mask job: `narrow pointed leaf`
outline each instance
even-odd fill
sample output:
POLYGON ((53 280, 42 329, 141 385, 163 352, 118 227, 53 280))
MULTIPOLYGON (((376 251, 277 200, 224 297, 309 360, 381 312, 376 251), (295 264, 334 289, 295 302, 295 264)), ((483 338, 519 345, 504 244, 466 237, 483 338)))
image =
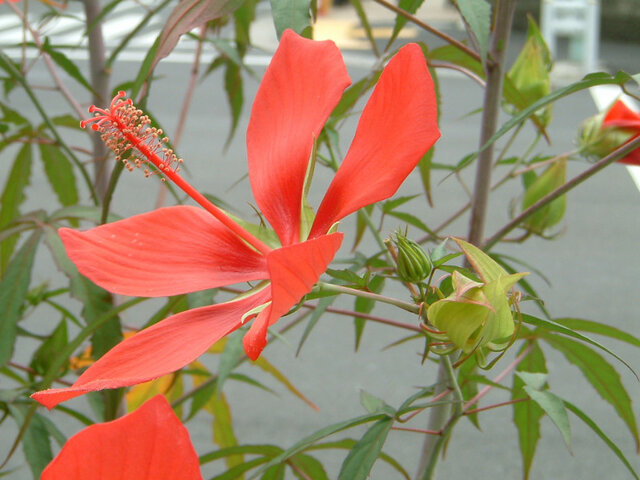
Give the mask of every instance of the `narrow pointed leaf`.
MULTIPOLYGON (((19 206, 26 200, 25 190, 29 183, 31 174, 32 156, 31 144, 25 143, 19 150, 5 184, 0 201, 0 228, 4 227, 19 216, 19 206)), ((6 268, 17 241, 17 236, 5 239, 0 244, 0 274, 2 274, 6 268)))
POLYGON ((253 364, 258 367, 270 375, 285 387, 288 391, 311 407, 314 410, 318 411, 318 407, 301 392, 283 373, 263 356, 260 356, 253 364))
MULTIPOLYGON (((527 480, 532 466, 540 436, 540 422, 544 412, 537 403, 530 401, 525 402, 518 402, 513 404, 513 421, 518 431, 519 445, 522 458, 523 470, 523 478, 527 480)), ((518 364, 517 371, 522 372, 547 373, 546 363, 543 352, 537 344, 533 344, 531 350, 523 360, 518 364)), ((524 381, 518 375, 514 375, 513 382, 512 399, 516 400, 527 397, 525 393, 522 389, 524 385, 524 381)))
POLYGON ((78 196, 73 168, 71 163, 57 146, 42 143, 39 147, 41 156, 49 182, 56 194, 61 205, 66 206, 73 205, 78 202, 78 196))
POLYGON ((91 85, 86 79, 78 67, 65 54, 51 46, 48 37, 46 37, 42 47, 45 52, 50 56, 52 60, 68 74, 72 78, 90 92, 95 95, 95 91, 91 85))
POLYGON ((393 418, 386 417, 380 420, 371 426, 363 436, 352 449, 344 461, 337 480, 365 480, 370 478, 370 472, 375 462, 378 458, 390 430, 393 425, 393 418))
POLYGON ((576 406, 565 400, 564 403, 566 408, 573 413, 592 429, 607 445, 626 467, 636 480, 640 480, 640 478, 622 452, 618 447, 600 428, 595 422, 576 406))
POLYGON ((473 33, 479 48, 483 64, 486 60, 489 44, 489 38, 491 18, 491 7, 489 3, 484 0, 457 0, 456 3, 465 21, 473 33))
POLYGON ((333 424, 323 428, 307 436, 271 460, 264 466, 260 469, 258 473, 262 472, 272 466, 283 462, 312 445, 316 442, 328 436, 353 427, 376 420, 380 420, 384 418, 389 418, 388 416, 379 414, 368 414, 333 424))
POLYGON ((552 320, 543 319, 526 314, 521 314, 521 318, 523 322, 532 325, 543 328, 552 332, 560 333, 566 336, 571 337, 592 345, 606 352, 614 357, 627 367, 640 382, 640 378, 630 365, 619 356, 605 346, 594 340, 582 334, 552 320))
POLYGON ((310 0, 270 0, 273 19, 278 37, 282 37, 285 30, 289 29, 301 35, 311 25, 310 4, 310 0))
POLYGON ((578 367, 584 376, 603 399, 613 406, 619 416, 626 425, 634 439, 636 448, 640 448, 640 439, 635 416, 630 397, 621 381, 619 373, 599 354, 589 347, 579 342, 553 334, 547 334, 544 338, 552 346, 564 354, 568 361, 578 367))
POLYGON ((571 452, 571 431, 567 413, 561 398, 548 391, 542 391, 536 390, 528 386, 522 388, 527 392, 531 399, 537 403, 546 413, 560 431, 567 446, 571 452))
POLYGON ((0 367, 7 363, 12 357, 17 330, 17 324, 20 318, 22 305, 27 295, 35 255, 42 231, 38 230, 31 235, 11 260, 0 283, 0 318, 0 367))
POLYGON ((558 318, 555 321, 573 330, 578 330, 605 336, 625 342, 636 347, 640 347, 640 339, 615 327, 602 323, 585 319, 571 318, 558 318))

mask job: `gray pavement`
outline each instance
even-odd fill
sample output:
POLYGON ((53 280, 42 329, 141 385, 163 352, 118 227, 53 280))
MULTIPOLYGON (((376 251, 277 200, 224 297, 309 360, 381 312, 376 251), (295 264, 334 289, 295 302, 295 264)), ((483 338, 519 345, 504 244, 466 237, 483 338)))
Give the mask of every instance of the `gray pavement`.
MULTIPOLYGON (((230 382, 224 388, 234 412, 234 423, 239 441, 250 444, 267 442, 286 447, 321 427, 362 413, 358 393, 362 388, 396 406, 419 386, 433 383, 436 369, 433 362, 420 366, 417 355, 421 345, 381 351, 399 337, 396 331, 376 324, 367 325, 360 351, 354 354, 352 321, 327 315, 317 326, 297 359, 293 348, 276 341, 266 351, 267 358, 285 372, 295 385, 321 409, 318 414, 271 382, 280 395, 258 394, 246 385, 230 382)), ((553 315, 601 320, 640 336, 639 318, 640 302, 636 293, 639 267, 637 240, 640 236, 640 194, 623 168, 614 165, 569 194, 566 230, 555 241, 532 240, 524 246, 499 247, 495 250, 516 255, 544 271, 554 282, 550 287, 538 278, 531 279, 553 315)), ((197 90, 180 150, 196 187, 222 197, 250 218, 248 181, 231 188, 246 172, 244 137, 249 107, 245 111, 235 139, 225 153, 222 149, 229 123, 220 74, 213 74, 197 90)), ((481 416, 481 433, 464 420, 454 434, 440 469, 440 479, 520 478, 520 459, 510 410, 496 409, 481 416)), ((546 418, 543 422, 543 435, 531 479, 626 479, 632 477, 600 440, 574 417, 571 421, 574 439, 572 456, 567 452, 560 435, 546 418)), ((480 88, 462 76, 446 74, 442 81, 442 138, 437 144, 435 162, 451 164, 476 149, 478 141, 478 115, 466 115, 480 106, 480 88)), ((548 352, 552 391, 571 400, 592 417, 621 448, 637 471, 640 465, 630 436, 609 405, 601 401, 575 368, 554 352, 548 352)), ((161 62, 158 72, 164 78, 154 84, 148 107, 171 133, 182 94, 173 87, 187 81, 189 66, 176 66, 171 60, 161 62)), ((557 102, 550 131, 554 152, 570 151, 580 121, 596 111, 587 92, 557 102)), ((125 175, 118 189, 115 210, 128 216, 153 208, 157 185, 139 175, 125 175)), ((466 193, 454 179, 435 175, 434 209, 426 209, 416 202, 413 212, 421 214, 433 226, 466 201, 466 193)), ((385 449, 414 473, 421 439, 412 433, 392 432, 385 449)), ((640 46, 602 42, 603 61, 614 70, 620 68, 637 74, 640 46)), ((487 231, 491 233, 508 218, 507 203, 518 193, 516 188, 498 192, 491 203, 492 210, 487 231)), ((52 199, 38 166, 24 210, 41 206, 52 199)), ((366 73, 362 66, 372 57, 361 49, 343 45, 351 76, 355 81, 366 73)), ((200 454, 211 450, 209 424, 198 417, 188 425, 200 454)), ((640 371, 637 349, 610 341, 604 342, 640 371)), ((135 75, 135 62, 117 63, 114 72, 116 83, 135 75)), ((344 453, 323 455, 330 478, 336 478, 344 453)), ((266 16, 257 21, 256 44, 274 34, 266 16)), ((640 398, 640 386, 626 370, 619 369, 633 399, 640 398)), ((377 464, 370 478, 377 480, 400 478, 386 466, 377 464)), ((55 269, 44 261, 35 281, 56 277, 55 269)), ((44 315, 29 319, 30 326, 46 329, 54 317, 44 315)), ((410 178, 402 188, 404 194, 421 192, 418 178, 410 178)), ((126 324, 139 325, 145 310, 125 314, 126 324)), ((12 104, 24 104, 24 112, 32 111, 19 91, 11 96, 12 104)), ((465 220, 453 224, 449 233, 465 235, 465 220)), ((246 94, 248 105, 255 94, 256 83, 248 80, 246 94)), ((515 33, 510 58, 515 55, 524 35, 515 33)), ((439 25, 460 35, 456 25, 444 17, 439 25)), ((47 74, 36 68, 33 82, 47 82, 47 74)), ((302 332, 296 329, 286 336, 295 347, 302 332)), ((14 432, 0 434, 0 453, 6 451, 6 441, 14 432)), ((315 183, 326 185, 329 173, 318 172, 315 183)), ((346 9, 335 7, 328 18, 346 16, 346 9)), ((488 375, 491 379, 509 362, 507 357, 488 375)), ((353 229, 352 218, 340 227, 349 237, 353 229)), ((440 44, 431 36, 417 35, 431 46, 440 44)), ((570 167, 570 175, 581 171, 585 164, 576 163, 570 167)), ((503 401, 506 396, 496 391, 488 401, 503 401)), ((364 430, 356 430, 336 437, 358 437, 364 430)), ((24 469, 7 478, 30 478, 24 469)), ((75 399, 68 404, 84 409, 84 399, 75 399)), ((389 26, 390 19, 375 19, 377 27, 389 26)), ((254 56, 256 66, 268 57, 258 52, 254 56)), ((6 162, 0 162, 0 178, 6 178, 6 162)), ((399 225, 389 221, 384 227, 390 232, 399 225)), ((527 142, 519 142, 514 151, 524 150, 527 142)), ((427 419, 417 420, 413 426, 424 427, 427 419)), ((242 370, 251 376, 256 370, 247 366, 242 370)), ((369 238, 364 250, 375 251, 369 238)), ((65 425, 69 434, 80 425, 65 425)), ((392 314, 382 306, 375 313, 392 314)), ((349 308, 351 300, 343 299, 341 305, 349 308)), ((323 191, 314 192, 316 204, 323 191)), ((203 359, 214 368, 215 359, 203 359)), ((344 132, 345 149, 350 141, 344 132)), ((540 145, 540 152, 552 150, 540 145)), ((59 103, 50 108, 64 109, 59 103)), ((375 8, 369 1, 364 7, 375 8)))

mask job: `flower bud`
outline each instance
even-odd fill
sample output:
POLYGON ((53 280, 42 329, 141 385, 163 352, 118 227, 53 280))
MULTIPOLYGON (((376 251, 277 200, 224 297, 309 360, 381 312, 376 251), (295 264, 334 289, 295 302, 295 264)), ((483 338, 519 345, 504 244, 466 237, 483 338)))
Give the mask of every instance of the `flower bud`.
POLYGON ((400 278, 404 281, 410 283, 418 283, 426 279, 431 272, 433 265, 429 256, 422 248, 419 244, 409 239, 401 233, 397 231, 394 242, 398 250, 397 261, 397 271, 400 278))
MULTIPOLYGON (((578 143, 583 154, 596 160, 601 159, 640 134, 640 114, 633 111, 619 99, 604 113, 593 116, 584 121, 579 132, 578 143)), ((640 149, 636 149, 617 162, 635 165, 640 165, 640 149)))
POLYGON ((599 159, 604 157, 628 141, 634 136, 632 131, 627 129, 615 127, 603 127, 604 114, 599 114, 585 120, 582 125, 579 134, 578 143, 581 148, 584 155, 595 159, 599 159))

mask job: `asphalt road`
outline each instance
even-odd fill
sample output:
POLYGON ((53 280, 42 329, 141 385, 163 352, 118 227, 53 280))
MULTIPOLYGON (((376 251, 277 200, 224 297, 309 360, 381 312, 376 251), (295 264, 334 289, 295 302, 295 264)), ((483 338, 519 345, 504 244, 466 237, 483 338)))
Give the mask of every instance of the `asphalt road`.
MULTIPOLYGON (((383 326, 368 324, 360 350, 355 354, 352 322, 347 318, 324 316, 297 359, 294 352, 302 330, 295 330, 286 336, 293 347, 275 341, 265 353, 321 411, 317 413, 270 382, 281 395, 257 394, 251 387, 231 382, 224 388, 234 411, 234 423, 239 441, 250 444, 267 442, 286 447, 320 427, 364 413, 358 396, 361 388, 397 406, 419 386, 431 384, 435 380, 436 365, 418 363, 419 344, 383 351, 383 347, 400 338, 398 332, 383 326)), ((552 241, 533 239, 522 246, 499 246, 496 251, 517 255, 542 271, 553 281, 550 287, 534 276, 532 280, 553 316, 569 316, 603 321, 640 336, 639 317, 640 301, 636 295, 639 266, 636 241, 640 236, 640 195, 625 169, 615 164, 568 195, 568 211, 562 235, 552 241)), ((194 186, 220 196, 249 218, 252 214, 246 171, 244 136, 250 106, 257 84, 251 80, 246 83, 247 106, 235 138, 226 152, 223 147, 230 122, 220 75, 214 73, 198 86, 179 150, 194 186)), ((510 409, 495 409, 481 416, 482 433, 464 420, 455 432, 440 470, 442 479, 520 478, 520 459, 510 409)), ((560 435, 548 419, 543 419, 543 435, 531 479, 627 479, 631 476, 599 438, 573 416, 573 455, 568 453, 560 435)), ((450 164, 477 148, 479 115, 467 115, 480 107, 480 89, 466 78, 446 73, 442 78, 442 138, 437 144, 435 162, 450 164)), ((551 391, 572 401, 592 417, 621 448, 637 471, 640 467, 630 435, 609 404, 600 400, 575 367, 568 365, 562 356, 548 351, 551 391)), ((170 134, 174 128, 183 93, 176 85, 185 85, 190 67, 186 63, 160 63, 159 76, 149 97, 149 109, 170 134)), ((557 102, 549 131, 553 147, 539 146, 539 152, 571 150, 579 123, 597 110, 587 92, 583 92, 557 102)), ((151 210, 155 202, 157 182, 138 175, 125 175, 117 191, 114 209, 124 216, 151 210)), ((466 201, 466 193, 455 179, 436 174, 433 210, 416 202, 409 205, 433 227, 466 201)), ((421 439, 413 433, 392 432, 385 449, 413 472, 421 439)), ((508 217, 508 202, 518 194, 518 184, 492 197, 487 233, 495 231, 508 217)), ((52 198, 37 165, 24 210, 48 204, 52 198)), ((210 451, 210 426, 197 418, 188 425, 199 453, 210 451)), ((627 345, 605 340, 606 344, 640 371, 639 353, 627 345)), ((132 78, 137 70, 136 62, 119 62, 114 70, 114 83, 132 78)), ((628 370, 618 368, 633 400, 640 398, 640 386, 628 370)), ((366 72, 359 66, 367 57, 352 50, 349 70, 354 81, 366 72)), ((20 91, 11 94, 11 104, 27 114, 33 110, 20 91)), ((336 476, 343 456, 323 454, 330 476, 336 476)), ((378 480, 397 478, 385 465, 376 465, 371 478, 378 480)), ((34 283, 57 274, 43 258, 34 283)), ((405 183, 402 193, 420 193, 420 183, 416 176, 405 183)), ((44 327, 58 318, 45 315, 29 319, 30 325, 44 327)), ((464 235, 467 227, 465 219, 452 225, 448 233, 464 235)), ((126 324, 138 325, 143 313, 130 312, 123 317, 126 324)), ((38 69, 33 72, 32 83, 48 83, 47 73, 38 69)), ((569 170, 571 176, 583 170, 587 164, 574 161, 569 170)), ((0 452, 6 451, 6 438, 12 438, 11 430, 0 436, 0 452)), ((354 226, 348 220, 340 227, 347 235, 346 246, 354 226)), ((488 376, 492 379, 509 361, 505 357, 488 376)), ((64 105, 53 100, 47 104, 52 112, 64 110, 64 105)), ((0 165, 0 178, 6 178, 7 158, 3 155, 0 165)), ((323 172, 316 175, 316 184, 326 185, 329 175, 323 172)), ((257 55, 254 64, 258 73, 266 57, 257 55)), ((507 398, 499 392, 490 397, 495 403, 507 398)), ((528 143, 517 141, 514 152, 522 151, 528 143)), ((345 149, 349 142, 348 124, 343 135, 345 149)), ((324 191, 320 187, 312 193, 317 201, 324 191)), ((359 437, 363 429, 340 436, 359 437)), ((389 221, 385 226, 390 232, 399 225, 389 221)), ((374 248, 369 238, 364 248, 371 253, 374 248)), ((8 478, 29 478, 24 471, 8 478)), ((383 306, 375 311, 381 315, 390 312, 383 306)), ((414 423, 417 428, 426 426, 426 419, 414 423)), ((254 368, 242 367, 247 374, 256 374, 254 368)), ((469 185, 471 171, 463 175, 469 185)), ((83 405, 80 398, 69 405, 83 405)), ((625 46, 637 54, 640 48, 625 46)), ((349 308, 350 300, 341 303, 349 308)))

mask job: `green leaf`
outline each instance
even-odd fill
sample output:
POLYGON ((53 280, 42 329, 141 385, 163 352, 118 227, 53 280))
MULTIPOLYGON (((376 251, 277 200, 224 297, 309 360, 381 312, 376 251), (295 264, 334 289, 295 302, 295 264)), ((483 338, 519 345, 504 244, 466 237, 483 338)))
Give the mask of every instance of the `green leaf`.
POLYGON ((318 410, 317 406, 308 399, 290 382, 288 378, 277 369, 274 365, 267 361, 264 355, 251 363, 257 366, 264 371, 268 373, 283 385, 294 395, 306 403, 312 408, 317 411, 318 410))
POLYGON ((489 3, 484 0, 457 0, 456 3, 465 21, 473 33, 477 43, 482 63, 485 63, 489 45, 489 39, 491 16, 491 7, 489 3))
POLYGON ((601 335, 616 339, 630 344, 637 347, 640 347, 640 339, 615 327, 598 322, 584 319, 572 318, 557 318, 555 321, 573 330, 577 330, 584 331, 601 335))
MULTIPOLYGON (((388 40, 385 49, 386 53, 396 39, 401 30, 402 30, 408 21, 408 19, 402 15, 396 13, 396 16, 393 30, 388 40)), ((424 0, 399 0, 398 7, 407 12, 411 14, 415 14, 420 7, 424 2, 424 0)))
MULTIPOLYGON (((528 479, 535 455, 538 442, 541 436, 540 429, 540 422, 545 412, 537 403, 530 401, 521 401, 513 404, 513 421, 518 431, 519 443, 523 467, 523 479, 528 479)), ((519 353, 520 355, 527 347, 531 349, 525 358, 518 364, 517 371, 522 376, 525 372, 543 374, 547 374, 546 362, 543 352, 537 343, 524 344, 519 353)), ((523 388, 525 384, 523 377, 514 375, 513 379, 512 400, 517 400, 528 397, 523 388)), ((533 383, 530 379, 528 383, 533 383)))
POLYGON ((306 480, 310 479, 317 480, 330 480, 327 475, 321 462, 320 462, 315 458, 309 455, 300 453, 294 456, 289 460, 294 474, 299 480, 306 480))
MULTIPOLYGON (((357 442, 354 439, 348 438, 331 442, 327 442, 313 445, 308 448, 309 451, 313 450, 332 449, 342 449, 351 450, 357 442)), ((410 480, 411 478, 407 471, 402 466, 398 461, 381 451, 379 458, 393 468, 407 480, 410 480)))
MULTIPOLYGON (((32 151, 29 143, 25 143, 18 152, 6 182, 0 201, 0 228, 7 226, 13 220, 19 215, 19 206, 26 200, 25 190, 29 183, 31 173, 32 157, 32 151)), ((13 237, 3 241, 0 245, 0 275, 4 272, 15 247, 17 241, 17 237, 13 237)))
POLYGON ((74 79, 94 95, 97 95, 89 82, 85 79, 80 70, 65 54, 55 49, 51 45, 47 36, 45 39, 42 48, 58 66, 62 68, 70 77, 74 79))
POLYGON ((443 61, 448 62, 462 67, 472 72, 481 78, 484 78, 485 73, 481 62, 462 50, 452 45, 446 45, 429 51, 427 55, 428 60, 443 61))
POLYGON ((615 76, 602 72, 589 74, 579 81, 554 91, 535 102, 530 106, 524 109, 519 113, 503 124, 499 130, 474 154, 470 160, 476 157, 480 151, 482 151, 495 142, 513 128, 545 106, 550 104, 559 99, 576 92, 598 85, 623 85, 629 80, 629 75, 624 72, 620 71, 615 76))
POLYGON ((34 354, 30 365, 37 374, 43 375, 47 372, 51 365, 52 360, 58 353, 68 342, 68 338, 66 321, 63 319, 50 335, 43 341, 34 354))
POLYGON ((421 219, 414 215, 406 212, 399 212, 394 210, 388 213, 389 215, 399 219, 437 238, 437 236, 421 219))
POLYGON ((565 400, 564 403, 566 408, 573 413, 592 429, 607 445, 627 468, 636 480, 640 480, 640 478, 622 452, 613 441, 609 439, 606 435, 590 417, 589 417, 576 406, 565 400))
POLYGON ((543 338, 552 346, 564 354, 568 361, 578 367, 589 382, 605 401, 612 405, 629 430, 633 437, 637 448, 640 448, 640 439, 635 417, 630 398, 620 379, 620 375, 603 357, 588 346, 565 337, 546 333, 543 338))
POLYGON ((370 45, 373 52, 376 57, 380 57, 380 54, 375 37, 372 30, 370 23, 365 10, 360 0, 349 0, 355 11, 360 21, 362 27, 368 40, 370 45))
POLYGON ((432 191, 431 180, 431 171, 432 161, 435 151, 435 146, 427 151, 418 163, 418 167, 425 195, 429 206, 433 207, 432 191))
POLYGON ((571 431, 567 413, 561 398, 550 392, 537 390, 528 386, 524 386, 523 390, 527 392, 532 400, 536 402, 545 412, 560 431, 569 450, 571 451, 571 431))
POLYGON ((61 204, 64 206, 75 205, 78 201, 78 196, 73 168, 71 163, 57 146, 43 143, 39 146, 46 175, 61 204))
POLYGON ((11 260, 0 283, 0 329, 0 367, 11 359, 17 331, 17 323, 20 319, 23 303, 27 295, 36 251, 41 235, 41 230, 36 230, 26 241, 11 260))
POLYGON ((368 478, 373 465, 378 458, 390 430, 394 422, 393 418, 386 417, 373 424, 351 450, 342 465, 338 480, 365 480, 368 478))
MULTIPOLYGON (((30 422, 22 438, 22 446, 26 460, 33 474, 34 479, 38 479, 44 469, 53 458, 48 430, 41 414, 35 413, 30 422)), ((26 419, 26 410, 9 404, 9 409, 17 424, 21 427, 26 419)))
MULTIPOLYGON (((207 410, 214 416, 212 424, 213 436, 213 442, 221 448, 231 447, 237 445, 237 440, 233 429, 231 409, 223 393, 216 395, 212 395, 207 405, 207 410)), ((244 456, 240 454, 225 456, 226 465, 230 468, 244 463, 244 456)))
POLYGON ((243 81, 240 67, 232 61, 227 61, 224 78, 225 91, 227 95, 227 99, 231 113, 231 127, 225 143, 225 148, 227 148, 233 137, 239 122, 241 115, 244 101, 243 90, 243 81))
POLYGON ((314 309, 302 335, 296 352, 297 357, 300 353, 302 347, 306 341, 312 330, 320 319, 328 307, 331 306, 337 297, 338 296, 331 296, 319 299, 316 308, 314 309))
MULTIPOLYGON (((368 314, 374 309, 376 302, 371 299, 360 297, 356 297, 354 304, 354 310, 359 313, 368 314)), ((358 350, 362 337, 366 323, 366 319, 354 315, 355 335, 355 350, 358 350)), ((384 286, 384 276, 374 276, 367 286, 367 290, 374 293, 381 293, 384 286)))
POLYGON ((328 436, 362 424, 377 420, 387 419, 390 420, 386 415, 378 414, 368 414, 333 424, 323 428, 307 436, 271 460, 257 472, 260 473, 272 466, 283 462, 290 458, 294 455, 309 448, 314 443, 328 436))
POLYGON ((521 314, 520 317, 523 323, 525 323, 539 327, 552 332, 560 333, 569 337, 575 338, 584 342, 592 345, 606 352, 614 357, 627 367, 640 382, 640 378, 636 372, 632 369, 630 365, 619 356, 598 342, 594 340, 552 320, 543 319, 526 314, 521 314))
POLYGON ((363 407, 370 413, 384 413, 392 417, 395 413, 393 409, 381 399, 369 393, 364 390, 361 390, 360 395, 360 400, 363 407))
POLYGON ((311 25, 310 4, 310 0, 270 0, 273 19, 278 38, 280 38, 285 29, 291 29, 297 33, 300 34, 311 25))
POLYGON ((231 373, 233 369, 237 366, 244 352, 242 344, 242 332, 235 332, 237 333, 226 337, 227 339, 224 349, 221 355, 218 370, 217 391, 219 395, 222 391, 224 383, 231 373))

